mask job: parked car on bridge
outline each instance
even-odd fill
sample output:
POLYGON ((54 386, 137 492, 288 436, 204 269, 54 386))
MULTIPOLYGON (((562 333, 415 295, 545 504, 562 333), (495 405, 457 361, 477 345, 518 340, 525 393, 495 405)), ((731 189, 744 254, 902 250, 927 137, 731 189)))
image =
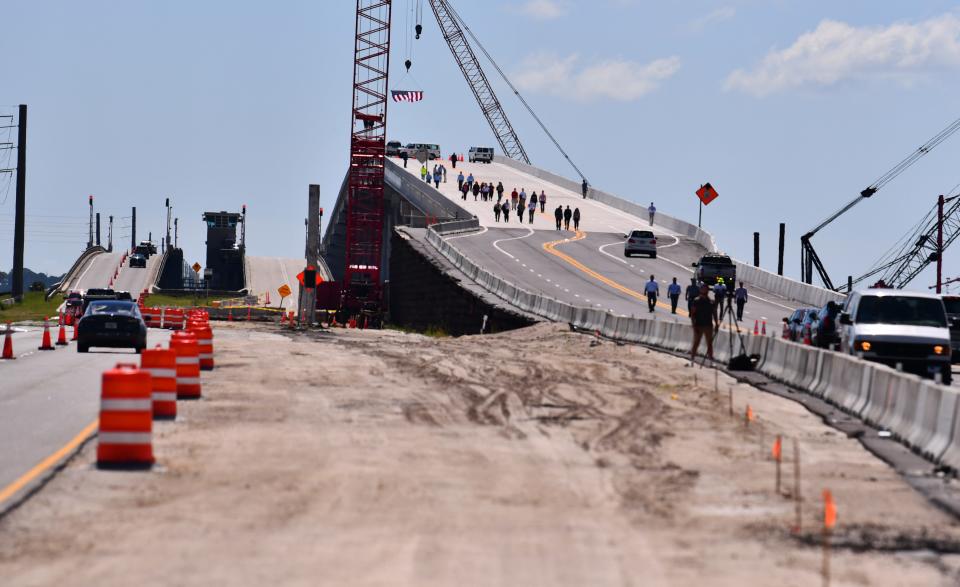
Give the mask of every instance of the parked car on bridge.
POLYGON ((942 296, 949 323, 950 334, 951 336, 952 362, 956 363, 960 362, 960 296, 946 295, 942 296))
POLYGON ((399 141, 390 141, 386 143, 385 151, 385 155, 389 157, 399 157, 402 146, 402 143, 399 141))
POLYGON ((649 230, 634 230, 628 235, 624 235, 625 240, 624 249, 624 257, 630 257, 635 254, 643 254, 648 255, 653 259, 657 258, 657 249, 656 247, 657 241, 653 232, 649 230))
POLYGON ((127 300, 97 300, 91 302, 78 324, 78 333, 77 348, 79 353, 87 353, 91 347, 132 348, 139 354, 146 346, 147 328, 135 302, 127 300))
POLYGON ((409 143, 399 151, 406 152, 408 157, 416 160, 421 153, 426 160, 440 159, 441 155, 441 151, 439 145, 435 144, 413 143, 409 143))
POLYGON ((811 339, 812 345, 821 348, 833 349, 840 341, 837 319, 841 310, 841 305, 831 300, 818 311, 817 319, 812 324, 811 339))
POLYGON ((789 340, 800 343, 810 339, 811 332, 817 319, 819 310, 812 307, 798 308, 786 319, 789 330, 789 340))
POLYGON ((66 297, 64 307, 64 318, 67 325, 71 326, 82 317, 84 311, 83 298, 83 294, 79 291, 70 291, 66 297))
POLYGON ((839 318, 841 326, 840 351, 895 367, 899 365, 906 371, 920 375, 932 377, 939 373, 946 384, 951 383, 951 338, 944 301, 936 294, 887 289, 870 289, 852 292, 839 318))
POLYGON ((494 149, 491 147, 470 147, 468 154, 468 158, 469 162, 492 163, 494 158, 494 149))
POLYGON ((139 253, 135 253, 129 257, 129 267, 134 268, 146 268, 147 260, 145 256, 139 253))
POLYGON ((692 264, 696 269, 696 277, 700 282, 711 286, 716 284, 717 280, 722 277, 725 283, 728 284, 728 295, 733 295, 733 289, 736 282, 736 267, 730 257, 726 255, 718 253, 707 253, 701 257, 699 261, 692 264))
POLYGON ((157 253, 157 249, 156 244, 149 241, 141 241, 135 248, 133 252, 135 254, 139 254, 147 258, 157 253))

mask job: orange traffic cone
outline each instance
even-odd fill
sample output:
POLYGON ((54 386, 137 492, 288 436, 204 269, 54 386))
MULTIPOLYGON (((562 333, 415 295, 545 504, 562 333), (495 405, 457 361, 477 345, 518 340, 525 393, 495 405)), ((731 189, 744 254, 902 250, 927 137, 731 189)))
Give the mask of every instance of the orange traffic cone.
POLYGON ((251 308, 248 304, 247 309, 246 321, 250 321, 251 319, 251 308))
POLYGON ((233 321, 232 309, 229 309, 228 307, 228 315, 227 320, 229 321, 233 321))
POLYGON ((51 342, 51 338, 49 330, 49 322, 47 317, 44 322, 44 329, 42 339, 42 343, 38 350, 55 350, 55 348, 51 342))
POLYGON ((757 320, 755 320, 755 324, 754 326, 753 333, 754 335, 758 335, 759 333, 759 324, 757 320))
POLYGON ((13 355, 12 332, 11 325, 8 321, 4 339, 4 343, 3 347, 2 356, 0 356, 0 359, 11 360, 17 358, 13 355))
POLYGON ((763 321, 762 322, 762 328, 761 333, 764 337, 765 336, 767 335, 766 324, 766 320, 765 320, 763 321))
POLYGON ((270 293, 268 290, 266 293, 265 304, 265 306, 269 306, 271 302, 270 299, 270 293))
POLYGON ((65 326, 61 323, 59 327, 58 338, 56 344, 58 346, 66 346, 69 344, 67 340, 66 335, 65 326))
POLYGON ((77 341, 78 339, 78 320, 73 321, 73 332, 71 340, 73 341, 77 341))
POLYGON ((281 312, 281 316, 280 323, 281 325, 286 323, 287 321, 287 316, 286 312, 281 312))

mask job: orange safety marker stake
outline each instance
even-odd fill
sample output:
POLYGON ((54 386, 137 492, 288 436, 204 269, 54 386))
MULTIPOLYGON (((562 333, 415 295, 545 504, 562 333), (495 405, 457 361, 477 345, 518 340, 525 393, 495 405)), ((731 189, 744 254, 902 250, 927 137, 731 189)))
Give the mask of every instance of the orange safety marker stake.
POLYGON ((823 584, 828 587, 830 583, 830 543, 831 533, 836 523, 836 507, 829 489, 824 489, 822 494, 824 504, 823 527, 823 561, 822 570, 823 584))
POLYGON ((42 339, 41 346, 38 347, 38 350, 43 350, 47 351, 56 349, 51 342, 51 336, 49 330, 49 319, 45 317, 44 324, 44 329, 42 339))
POLYGON ((754 420, 755 416, 753 411, 749 403, 746 407, 745 416, 745 425, 749 426, 750 422, 754 420))
POLYGON ((763 320, 762 323, 761 335, 766 336, 767 334, 766 324, 766 320, 763 320))
POLYGON ((800 461, 798 445, 798 441, 795 437, 792 442, 793 446, 794 460, 794 488, 795 510, 795 522, 794 533, 800 534, 802 523, 801 516, 802 501, 800 479, 800 461))
POLYGON ((73 323, 73 331, 71 339, 73 341, 77 341, 78 339, 78 324, 79 320, 74 320, 73 323))
POLYGON ((247 309, 246 321, 250 321, 251 319, 251 308, 248 304, 247 309))
POLYGON ((98 468, 125 467, 148 467, 153 464, 151 378, 150 374, 131 364, 118 364, 116 368, 103 372, 97 453, 97 464, 98 468))
POLYGON ((228 308, 228 315, 227 320, 229 321, 233 321, 232 309, 228 308))
POLYGON ((11 323, 7 322, 2 353, 0 359, 9 360, 13 360, 17 358, 13 355, 12 332, 11 323))
POLYGON ((754 326, 753 333, 754 335, 758 335, 759 333, 759 324, 757 320, 755 320, 755 324, 754 326))
POLYGON ((59 326, 58 338, 56 344, 56 345, 61 346, 65 346, 69 344, 68 340, 67 342, 65 327, 62 323, 59 326))
POLYGON ((781 493, 781 472, 782 450, 782 437, 778 434, 773 445, 771 452, 776 464, 776 475, 775 490, 778 495, 781 493))
POLYGON ((148 372, 151 376, 151 389, 152 415, 154 419, 175 419, 177 411, 176 351, 158 346, 154 349, 144 349, 141 353, 141 370, 148 372))

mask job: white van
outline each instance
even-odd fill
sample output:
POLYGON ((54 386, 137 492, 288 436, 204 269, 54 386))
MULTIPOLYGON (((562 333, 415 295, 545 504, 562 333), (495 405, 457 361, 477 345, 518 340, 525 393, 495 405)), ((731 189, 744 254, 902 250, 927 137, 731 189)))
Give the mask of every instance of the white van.
POLYGON ((906 371, 920 375, 933 377, 939 372, 945 385, 951 382, 951 350, 949 324, 942 299, 935 294, 889 289, 870 289, 853 292, 848 298, 839 319, 840 327, 840 351, 895 367, 899 364, 906 371))
POLYGON ((471 163, 475 162, 492 163, 494 158, 494 149, 491 147, 470 147, 468 154, 468 159, 471 163))
POLYGON ((417 159, 419 154, 423 154, 426 160, 432 160, 441 158, 441 153, 439 145, 435 144, 414 143, 410 143, 403 147, 401 152, 406 152, 409 158, 417 159))

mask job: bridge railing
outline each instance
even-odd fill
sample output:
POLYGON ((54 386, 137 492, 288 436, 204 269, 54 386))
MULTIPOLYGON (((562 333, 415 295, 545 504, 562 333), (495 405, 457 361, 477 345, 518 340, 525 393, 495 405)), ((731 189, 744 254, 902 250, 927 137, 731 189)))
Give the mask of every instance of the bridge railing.
POLYGON ((86 249, 77 259, 65 275, 61 282, 49 288, 45 295, 45 299, 49 300, 56 294, 72 288, 79 276, 79 272, 85 265, 85 263, 95 255, 107 252, 102 246, 95 245, 86 249))

